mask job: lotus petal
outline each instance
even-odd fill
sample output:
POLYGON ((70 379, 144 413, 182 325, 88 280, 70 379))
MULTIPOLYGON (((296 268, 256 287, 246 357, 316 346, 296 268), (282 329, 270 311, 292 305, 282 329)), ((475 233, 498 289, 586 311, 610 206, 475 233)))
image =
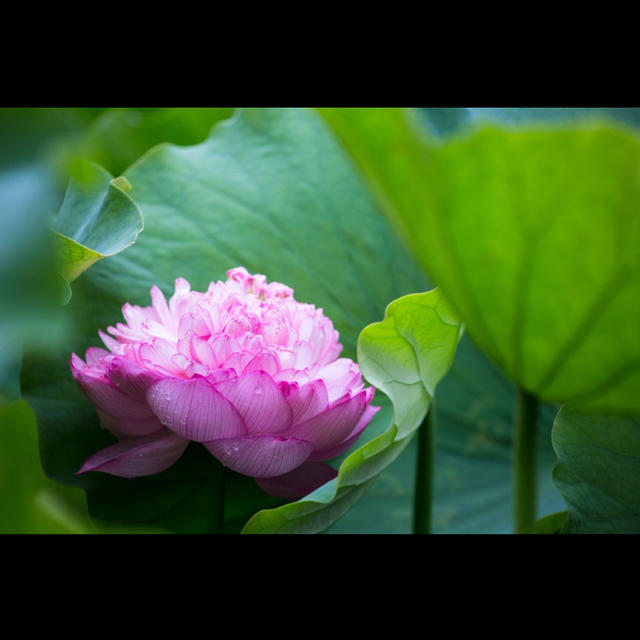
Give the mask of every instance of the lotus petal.
POLYGON ((226 438, 204 443, 207 449, 224 465, 239 473, 258 478, 282 475, 298 466, 308 458, 314 448, 312 443, 293 437, 269 436, 259 435, 234 438, 226 438))
POLYGON ((90 471, 99 471, 126 478, 132 478, 160 473, 174 464, 181 456, 190 441, 181 437, 168 430, 157 434, 124 441, 105 448, 95 454, 86 460, 77 474, 81 474, 90 471))
POLYGON ((330 448, 322 450, 314 451, 309 458, 309 461, 313 461, 330 460, 340 455, 349 449, 358 439, 373 417, 382 407, 368 405, 365 409, 359 421, 347 438, 338 444, 330 448))
POLYGON ((315 452, 332 448, 340 443, 351 434, 361 417, 366 406, 366 392, 364 391, 352 397, 346 396, 334 403, 331 407, 301 424, 295 426, 291 431, 291 435, 313 443, 315 452))
POLYGON ((148 404, 161 422, 175 432, 184 437, 197 442, 204 442, 219 438, 226 438, 246 434, 245 424, 235 407, 203 377, 197 376, 191 379, 163 378, 150 387, 147 396, 148 404))

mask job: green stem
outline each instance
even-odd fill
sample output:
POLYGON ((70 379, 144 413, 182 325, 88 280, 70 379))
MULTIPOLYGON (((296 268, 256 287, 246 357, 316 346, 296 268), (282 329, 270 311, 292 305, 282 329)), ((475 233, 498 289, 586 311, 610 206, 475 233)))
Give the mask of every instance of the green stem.
POLYGON ((226 468, 218 462, 217 467, 217 474, 214 474, 211 480, 210 499, 209 506, 208 529, 209 533, 223 533, 224 519, 226 481, 226 468))
POLYGON ((417 438, 417 454, 413 514, 413 533, 418 534, 431 533, 432 512, 435 441, 435 407, 432 399, 431 405, 422 423, 418 429, 417 438))
POLYGON ((514 513, 514 519, 515 533, 534 533, 537 505, 536 487, 537 431, 538 399, 523 389, 518 388, 515 414, 514 419, 514 488, 515 492, 514 513))

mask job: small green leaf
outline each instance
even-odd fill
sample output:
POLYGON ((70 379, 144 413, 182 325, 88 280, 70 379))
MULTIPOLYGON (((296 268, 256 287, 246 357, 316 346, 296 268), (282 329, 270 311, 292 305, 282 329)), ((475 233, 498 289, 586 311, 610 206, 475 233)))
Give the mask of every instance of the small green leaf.
POLYGON ((144 227, 140 209, 126 192, 131 190, 131 185, 126 178, 114 178, 99 165, 85 164, 82 172, 71 179, 63 202, 54 222, 54 231, 58 245, 59 269, 62 276, 70 283, 93 264, 102 258, 116 254, 133 244, 144 227))
POLYGON ((393 424, 387 430, 349 455, 341 465, 336 479, 295 503, 257 513, 245 526, 242 533, 315 533, 325 531, 363 494, 375 477, 400 455, 423 420, 437 384, 451 366, 462 328, 448 304, 442 298, 437 289, 426 293, 408 295, 395 300, 387 307, 384 320, 368 326, 361 333, 358 342, 358 362, 366 379, 391 398, 394 408, 393 424))
POLYGON ((437 289, 427 293, 407 295, 392 302, 385 311, 385 320, 365 328, 359 339, 359 363, 365 376, 371 383, 389 396, 394 406, 394 423, 398 428, 398 440, 417 429, 424 418, 437 384, 450 368, 458 341, 462 334, 462 326, 449 305, 437 289))
POLYGON ((560 532, 564 526, 567 519, 567 511, 562 511, 548 515, 538 520, 535 525, 535 534, 555 534, 560 532))
POLYGON ((562 533, 640 533, 640 419, 636 417, 623 417, 616 415, 582 413, 569 407, 563 407, 557 415, 552 432, 552 441, 558 460, 553 472, 553 479, 568 507, 568 518, 562 533))

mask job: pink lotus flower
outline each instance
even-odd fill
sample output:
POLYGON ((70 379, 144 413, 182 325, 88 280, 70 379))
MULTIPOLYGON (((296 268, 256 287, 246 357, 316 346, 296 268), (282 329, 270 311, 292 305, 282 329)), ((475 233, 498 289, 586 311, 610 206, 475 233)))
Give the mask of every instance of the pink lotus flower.
POLYGON ((73 377, 96 408, 102 425, 120 440, 90 457, 78 472, 97 471, 130 478, 159 473, 177 462, 190 441, 201 443, 226 467, 256 479, 259 486, 270 494, 290 499, 299 498, 338 475, 325 461, 341 454, 356 441, 379 408, 369 405, 376 389, 364 386, 358 365, 348 358, 337 358, 342 350, 338 333, 321 309, 295 301, 291 288, 238 267, 227 272, 228 281, 211 283, 206 293, 191 291, 188 281, 178 277, 169 304, 157 286, 151 289, 152 306, 143 308, 126 303, 122 308, 126 323, 107 328, 111 336, 98 332, 108 350, 92 346, 86 352, 86 363, 74 353, 70 361, 73 377))

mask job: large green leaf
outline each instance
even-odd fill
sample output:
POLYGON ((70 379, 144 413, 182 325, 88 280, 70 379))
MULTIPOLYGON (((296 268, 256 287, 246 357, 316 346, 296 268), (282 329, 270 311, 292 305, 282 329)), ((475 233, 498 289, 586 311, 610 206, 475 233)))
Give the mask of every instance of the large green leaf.
POLYGON ((593 121, 570 125, 503 129, 484 127, 464 136, 437 142, 426 138, 414 112, 394 109, 323 109, 324 117, 334 126, 424 268, 452 302, 476 342, 514 381, 546 401, 571 403, 586 408, 636 412, 640 409, 640 333, 634 318, 640 317, 640 231, 639 200, 640 140, 630 129, 593 121))
POLYGON ((340 465, 338 478, 297 502, 274 509, 257 513, 247 524, 242 532, 255 533, 321 532, 328 529, 362 494, 378 474, 402 453, 426 415, 437 384, 450 368, 462 330, 461 324, 436 289, 427 293, 407 295, 394 301, 387 307, 384 320, 368 326, 361 332, 358 342, 358 360, 363 374, 370 383, 385 393, 392 400, 394 409, 393 421, 389 429, 353 452, 340 465))
POLYGON ((126 192, 130 187, 127 181, 121 178, 115 179, 104 169, 97 164, 88 163, 83 166, 83 170, 71 180, 60 209, 54 220, 53 226, 58 247, 60 274, 70 283, 97 261, 105 257, 114 255, 132 245, 143 228, 142 216, 136 204, 126 192))
POLYGON ((640 533, 640 420, 636 417, 625 417, 603 414, 586 414, 564 406, 557 416, 553 426, 552 441, 559 461, 553 471, 553 479, 568 506, 568 515, 562 533, 640 533))
MULTIPOLYGON (((335 139, 312 110, 246 110, 218 126, 206 143, 186 148, 164 145, 154 148, 124 174, 132 186, 131 195, 144 213, 145 230, 133 247, 95 265, 74 282, 74 295, 68 308, 75 321, 75 336, 64 345, 56 359, 28 358, 23 369, 23 384, 28 400, 37 414, 43 464, 47 474, 61 482, 86 488, 91 515, 113 522, 144 524, 147 518, 172 530, 199 532, 210 529, 202 507, 212 496, 211 480, 217 473, 215 461, 192 444, 181 462, 153 479, 122 480, 97 473, 73 475, 87 457, 114 440, 108 433, 99 429, 95 412, 74 384, 66 361, 72 350, 82 355, 88 346, 99 344, 96 331, 118 321, 122 303, 149 305, 149 288, 155 283, 169 296, 176 276, 187 277, 194 289, 205 290, 210 280, 224 278, 224 271, 239 264, 294 287, 297 299, 321 306, 339 329, 346 356, 355 357, 357 337, 362 327, 382 317, 385 305, 398 296, 427 288, 426 281, 380 215, 335 139)), ((258 508, 273 506, 275 501, 259 491, 252 481, 232 474, 228 482, 234 501, 228 495, 227 531, 238 530, 258 508)))

